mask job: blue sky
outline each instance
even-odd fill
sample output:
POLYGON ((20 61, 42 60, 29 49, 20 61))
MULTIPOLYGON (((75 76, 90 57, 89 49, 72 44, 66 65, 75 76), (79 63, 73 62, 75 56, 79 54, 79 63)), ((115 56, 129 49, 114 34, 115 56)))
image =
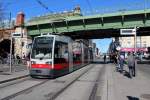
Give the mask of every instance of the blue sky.
POLYGON ((108 38, 104 39, 96 39, 92 41, 95 42, 97 46, 100 50, 101 53, 106 53, 108 49, 109 45, 112 40, 111 38, 108 38))
MULTIPOLYGON (((11 12, 13 18, 15 18, 17 13, 21 11, 22 11, 25 13, 26 17, 26 19, 30 19, 32 17, 45 14, 48 13, 54 12, 57 13, 65 11, 69 11, 73 10, 76 5, 79 5, 83 14, 83 15, 100 14, 112 12, 123 10, 134 10, 139 9, 150 8, 150 0, 40 0, 43 4, 47 6, 49 10, 44 9, 41 5, 38 4, 36 0, 0 0, 0 2, 2 2, 5 9, 6 18, 9 18, 9 13, 11 12)), ((111 41, 111 39, 104 39, 100 40, 94 40, 97 44, 98 48, 103 52, 106 52, 108 47, 108 45, 111 41)))
POLYGON ((11 12, 13 16, 16 16, 17 12, 22 11, 26 14, 26 18, 28 18, 39 15, 47 13, 51 11, 55 12, 70 11, 77 5, 80 5, 82 12, 85 15, 93 14, 102 13, 112 12, 124 9, 128 10, 139 9, 143 9, 145 6, 148 7, 150 6, 150 0, 39 0, 42 2, 49 8, 49 11, 46 10, 39 5, 36 1, 37 0, 0 0, 0 2, 3 2, 4 7, 5 5, 5 10, 7 13, 11 12))

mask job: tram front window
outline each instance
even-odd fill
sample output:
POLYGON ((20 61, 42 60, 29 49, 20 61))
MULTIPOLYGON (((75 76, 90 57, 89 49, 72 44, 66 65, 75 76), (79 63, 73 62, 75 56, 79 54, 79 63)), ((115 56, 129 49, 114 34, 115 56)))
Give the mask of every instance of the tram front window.
POLYGON ((51 59, 52 57, 52 53, 53 41, 53 37, 39 37, 35 38, 33 45, 31 57, 34 59, 51 59))

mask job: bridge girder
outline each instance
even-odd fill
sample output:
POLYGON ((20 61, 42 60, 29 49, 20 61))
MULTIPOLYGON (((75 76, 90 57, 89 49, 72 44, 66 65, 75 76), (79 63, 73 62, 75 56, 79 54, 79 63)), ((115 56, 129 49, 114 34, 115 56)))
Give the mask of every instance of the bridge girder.
POLYGON ((40 35, 40 33, 58 33, 72 36, 74 38, 100 38, 115 37, 119 37, 120 35, 120 29, 125 28, 129 28, 140 27, 138 31, 138 35, 150 35, 150 13, 150 9, 146 9, 148 10, 129 11, 127 11, 116 13, 99 15, 87 16, 73 17, 69 17, 62 20, 54 21, 50 21, 50 19, 41 19, 37 21, 31 21, 26 24, 27 29, 28 31, 28 35, 34 36, 35 35, 40 35))

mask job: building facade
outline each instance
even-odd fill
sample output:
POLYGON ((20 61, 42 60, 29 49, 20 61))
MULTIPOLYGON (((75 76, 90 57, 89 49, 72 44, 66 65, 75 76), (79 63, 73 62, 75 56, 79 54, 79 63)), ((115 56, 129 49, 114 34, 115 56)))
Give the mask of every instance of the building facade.
MULTIPOLYGON (((150 47, 150 36, 137 36, 136 41, 136 47, 139 48, 145 48, 150 47)), ((128 48, 134 48, 135 44, 134 40, 136 39, 133 37, 119 37, 119 40, 121 47, 128 48)))
MULTIPOLYGON (((12 44, 12 55, 16 57, 17 54, 20 58, 26 57, 24 56, 27 56, 28 52, 27 48, 26 48, 28 44, 32 42, 30 38, 27 36, 27 32, 25 26, 24 28, 24 24, 25 16, 23 12, 19 12, 17 15, 15 24, 14 21, 13 22, 14 24, 8 25, 10 24, 9 21, 4 24, 6 25, 3 25, 0 29, 0 49, 1 53, 6 53, 8 55, 10 53, 11 47, 11 42, 12 44)), ((8 56, 3 56, 6 57, 8 56)))

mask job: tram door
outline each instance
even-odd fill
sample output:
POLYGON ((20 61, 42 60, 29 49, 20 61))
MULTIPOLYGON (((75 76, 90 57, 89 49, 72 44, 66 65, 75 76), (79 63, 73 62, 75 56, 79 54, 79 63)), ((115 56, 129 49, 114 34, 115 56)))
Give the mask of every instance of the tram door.
POLYGON ((57 67, 57 69, 66 70, 70 71, 69 70, 69 56, 68 47, 68 43, 57 41, 55 43, 54 58, 54 67, 57 67))
POLYGON ((69 57, 69 72, 72 72, 73 70, 73 57, 72 46, 73 42, 71 40, 68 44, 69 57))

